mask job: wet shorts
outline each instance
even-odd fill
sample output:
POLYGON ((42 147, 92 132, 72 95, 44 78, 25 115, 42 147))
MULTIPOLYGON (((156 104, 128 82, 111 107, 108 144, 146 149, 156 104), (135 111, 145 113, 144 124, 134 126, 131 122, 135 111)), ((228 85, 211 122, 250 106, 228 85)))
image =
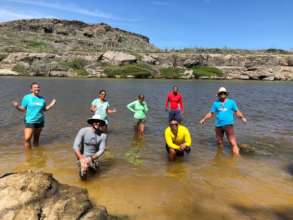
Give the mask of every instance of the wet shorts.
POLYGON ((44 122, 40 122, 42 123, 25 123, 25 128, 43 128, 44 126, 44 122))
MULTIPOLYGON (((187 149, 183 150, 177 150, 175 149, 177 157, 178 156, 183 156, 184 154, 184 152, 189 153, 190 153, 191 149, 189 146, 187 149)), ((166 144, 165 146, 168 153, 169 153, 169 149, 170 149, 168 145, 166 144)))
POLYGON ((145 123, 146 120, 144 119, 135 119, 135 122, 136 124, 141 123, 145 123))
POLYGON ((223 133, 228 131, 227 130, 227 129, 232 127, 233 129, 233 124, 231 124, 227 125, 218 127, 216 127, 216 129, 220 129, 223 133))
POLYGON ((170 110, 169 113, 169 118, 168 116, 169 123, 172 119, 176 119, 179 123, 182 122, 182 118, 181 111, 179 110, 170 110))

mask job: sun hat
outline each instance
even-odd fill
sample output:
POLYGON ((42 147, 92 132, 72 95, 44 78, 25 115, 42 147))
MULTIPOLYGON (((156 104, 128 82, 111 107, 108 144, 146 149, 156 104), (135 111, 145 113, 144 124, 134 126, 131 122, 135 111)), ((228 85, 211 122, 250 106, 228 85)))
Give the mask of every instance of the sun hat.
POLYGON ((105 125, 105 122, 100 115, 96 114, 97 115, 94 115, 90 118, 87 120, 88 125, 89 124, 93 124, 95 122, 99 122, 102 126, 105 125))
POLYGON ((226 88, 224 87, 220 87, 217 94, 224 93, 228 94, 228 92, 226 88))

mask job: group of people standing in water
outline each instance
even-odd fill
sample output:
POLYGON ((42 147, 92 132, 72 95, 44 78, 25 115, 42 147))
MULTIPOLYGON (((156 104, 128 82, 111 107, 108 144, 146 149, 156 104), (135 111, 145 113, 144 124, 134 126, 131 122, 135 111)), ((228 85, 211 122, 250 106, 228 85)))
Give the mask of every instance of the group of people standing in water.
MULTIPOLYGON (((80 129, 77 134, 74 141, 73 149, 77 158, 80 169, 80 178, 85 179, 89 170, 96 171, 99 167, 99 159, 103 154, 106 148, 108 128, 108 115, 116 112, 116 108, 111 108, 109 103, 106 98, 107 92, 101 89, 98 93, 98 97, 91 102, 90 111, 93 112, 93 116, 87 120, 88 126, 80 129)), ((190 153, 192 143, 192 139, 188 128, 183 125, 182 118, 184 111, 183 96, 178 90, 178 86, 173 86, 172 91, 169 92, 166 99, 165 108, 168 113, 168 120, 169 124, 164 133, 165 142, 169 160, 175 160, 177 156, 182 156, 186 153, 190 153)), ((215 118, 215 130, 217 142, 220 149, 224 150, 224 135, 226 134, 228 140, 231 145, 232 153, 239 156, 239 151, 234 130, 234 114, 245 123, 247 121, 243 114, 239 109, 235 101, 229 98, 229 93, 224 87, 220 87, 217 93, 218 98, 212 105, 210 110, 200 121, 201 125, 211 118, 215 118)), ((31 85, 31 92, 23 97, 21 104, 15 101, 11 102, 18 111, 25 112, 24 127, 24 147, 26 150, 31 149, 31 143, 33 139, 33 146, 39 146, 39 139, 44 123, 44 112, 49 110, 57 103, 55 98, 48 105, 44 97, 40 96, 40 86, 35 81, 31 85)), ((139 137, 143 137, 146 118, 149 111, 147 103, 143 94, 139 94, 137 99, 126 106, 130 111, 134 113, 135 126, 136 132, 139 137)))

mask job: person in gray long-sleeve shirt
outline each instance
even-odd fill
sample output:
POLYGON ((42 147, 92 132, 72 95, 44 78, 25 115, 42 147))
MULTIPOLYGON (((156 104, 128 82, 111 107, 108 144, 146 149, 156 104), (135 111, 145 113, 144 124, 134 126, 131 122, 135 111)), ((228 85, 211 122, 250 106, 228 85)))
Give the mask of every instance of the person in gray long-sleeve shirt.
POLYGON ((95 115, 86 121, 91 125, 88 127, 81 128, 75 138, 73 146, 74 151, 80 163, 81 170, 80 173, 80 178, 85 179, 89 167, 95 170, 97 169, 97 162, 99 157, 101 157, 105 150, 106 145, 106 141, 107 135, 103 133, 101 133, 100 128, 106 123, 100 119, 99 115, 95 115))

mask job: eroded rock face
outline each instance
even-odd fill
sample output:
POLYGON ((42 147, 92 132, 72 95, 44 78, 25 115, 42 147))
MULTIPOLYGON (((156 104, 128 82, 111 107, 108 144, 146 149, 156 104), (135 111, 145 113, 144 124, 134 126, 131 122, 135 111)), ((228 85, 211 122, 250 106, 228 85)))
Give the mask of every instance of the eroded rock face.
POLYGON ((112 51, 108 51, 104 53, 101 58, 103 62, 111 64, 120 65, 124 64, 128 64, 135 63, 137 60, 138 59, 134 56, 130 54, 122 52, 112 51))
POLYGON ((11 174, 0 177, 0 219, 10 220, 35 219, 51 220, 64 219, 101 220, 117 219, 109 215, 104 207, 97 207, 89 201, 87 190, 58 183, 50 174, 39 172, 25 172, 23 173, 11 174))

